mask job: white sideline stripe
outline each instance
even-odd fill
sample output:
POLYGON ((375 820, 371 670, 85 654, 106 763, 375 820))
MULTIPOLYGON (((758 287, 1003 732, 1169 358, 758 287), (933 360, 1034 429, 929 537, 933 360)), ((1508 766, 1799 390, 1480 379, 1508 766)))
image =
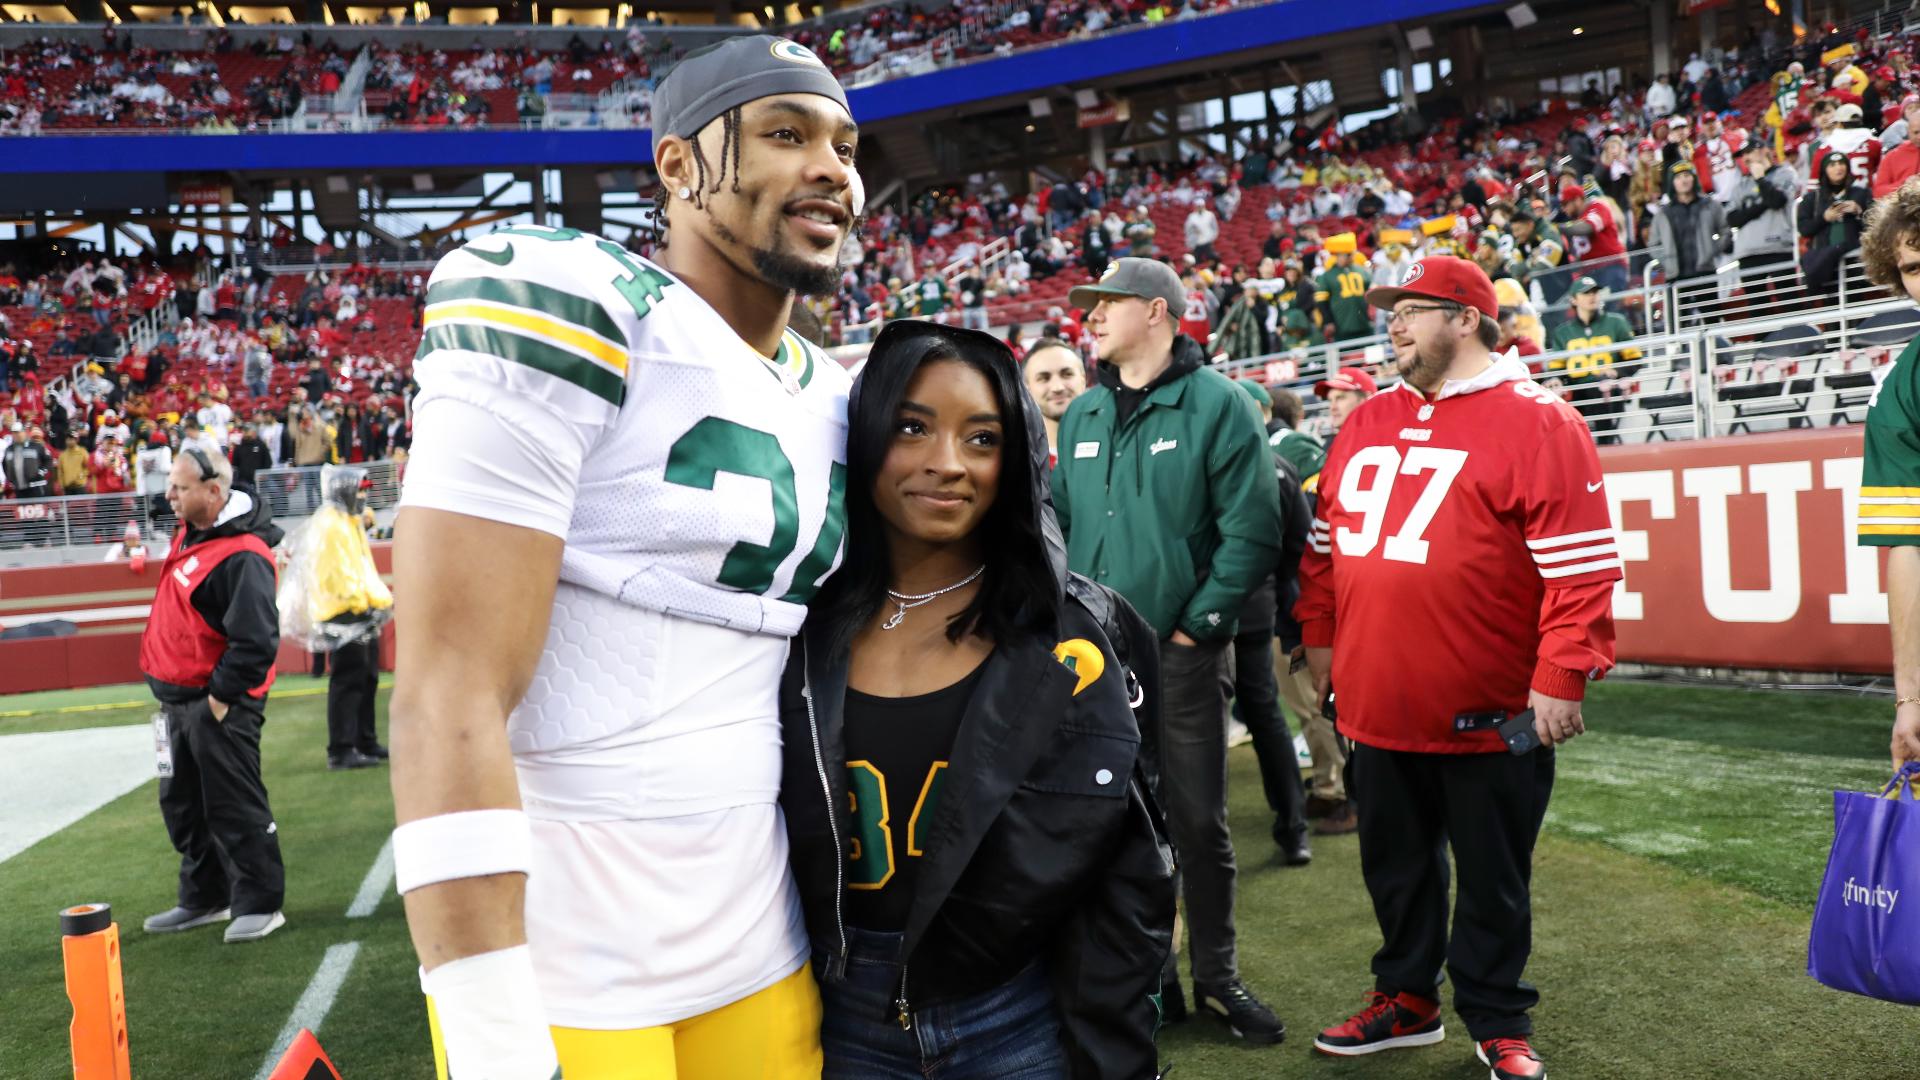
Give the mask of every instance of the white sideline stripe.
POLYGON ((1528 540, 1526 545, 1533 550, 1561 547, 1604 538, 1610 540, 1614 539, 1614 531, 1611 527, 1587 532, 1528 540))
POLYGON ((6 797, 5 809, 0 811, 0 864, 44 839, 76 823, 98 809, 154 780, 156 771, 154 736, 149 723, 110 727, 0 735, 0 790, 6 797))
POLYGON ((318 1032, 344 983, 360 947, 359 941, 330 946, 322 958, 315 974, 298 1000, 253 1080, 268 1080, 276 1064, 303 1028, 318 1032))
POLYGON ((346 918, 364 918, 372 915, 386 895, 394 880, 395 872, 392 841, 390 835, 367 874, 346 913, 346 918))

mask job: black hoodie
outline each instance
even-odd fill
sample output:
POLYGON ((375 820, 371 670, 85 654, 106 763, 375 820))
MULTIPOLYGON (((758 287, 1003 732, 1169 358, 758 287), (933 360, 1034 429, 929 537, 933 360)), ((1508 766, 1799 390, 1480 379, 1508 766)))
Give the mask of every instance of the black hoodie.
POLYGON ((1191 338, 1178 333, 1173 340, 1169 366, 1145 386, 1138 388, 1127 387, 1122 381, 1119 368, 1102 360, 1096 367, 1096 379, 1114 392, 1117 420, 1116 427, 1123 427, 1140 405, 1153 391, 1205 366, 1205 353, 1201 346, 1191 338))
MULTIPOLYGON (((1151 1078, 1158 1072, 1154 1041, 1161 965, 1170 950, 1174 899, 1172 851, 1151 792, 1148 767, 1157 756, 1158 692, 1156 635, 1120 596, 1067 571, 1065 547, 1052 510, 1045 425, 1030 397, 1021 394, 1028 453, 1005 455, 1002 488, 1025 481, 1041 514, 1040 545, 1010 557, 1043 561, 1061 599, 1057 625, 996 642, 966 706, 904 931, 907 971, 888 1023, 920 1006, 967 997, 1000 986, 1040 959, 1054 990, 1067 1057, 1075 1080, 1151 1078)), ((810 621, 796 642, 780 692, 784 768, 782 797, 795 873, 822 981, 844 978, 847 950, 839 903, 854 834, 846 783, 843 721, 850 657, 833 649, 831 628, 810 621)), ((974 333, 898 320, 878 340, 868 365, 887 362, 891 334, 922 356, 932 333, 957 336, 974 333)), ((981 334, 1010 368, 1018 386, 1018 369, 1004 345, 981 334)), ((856 380, 848 411, 858 417, 863 383, 856 380)))
MULTIPOLYGON (((191 596, 192 605, 209 626, 227 637, 228 643, 205 688, 179 686, 148 677, 149 686, 159 701, 169 704, 183 704, 209 697, 231 704, 248 702, 248 691, 264 683, 280 648, 275 569, 270 559, 244 550, 227 557, 207 575, 191 596)), ((270 510, 246 485, 236 484, 221 517, 232 511, 234 515, 203 530, 180 524, 187 532, 183 550, 210 539, 254 533, 270 548, 278 544, 284 532, 273 524, 270 510), (244 498, 247 505, 236 510, 235 502, 244 498)))

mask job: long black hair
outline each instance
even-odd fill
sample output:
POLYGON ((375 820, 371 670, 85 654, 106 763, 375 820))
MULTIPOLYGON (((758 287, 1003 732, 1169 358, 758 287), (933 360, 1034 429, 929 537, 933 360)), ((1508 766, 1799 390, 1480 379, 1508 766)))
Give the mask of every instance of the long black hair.
POLYGON ((928 362, 961 362, 984 376, 993 391, 1003 426, 1001 474, 995 501, 976 528, 986 562, 978 592, 966 608, 950 619, 946 634, 951 642, 973 632, 1003 643, 1025 632, 1051 631, 1059 614, 1063 585, 1054 572, 1046 538, 1046 520, 1051 514, 1046 493, 1044 430, 1028 400, 1019 369, 1005 343, 987 334, 916 320, 890 322, 876 342, 849 399, 848 429, 847 546, 844 560, 814 605, 814 617, 823 621, 836 654, 847 649, 856 633, 886 605, 891 567, 884 524, 874 501, 873 486, 893 441, 900 405, 915 374, 928 362))

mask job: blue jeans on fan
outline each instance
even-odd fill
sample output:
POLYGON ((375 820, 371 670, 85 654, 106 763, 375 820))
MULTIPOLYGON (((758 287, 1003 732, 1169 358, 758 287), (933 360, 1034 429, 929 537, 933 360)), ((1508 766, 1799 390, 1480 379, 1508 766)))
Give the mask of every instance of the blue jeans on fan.
MULTIPOLYGON (((1053 995, 1044 967, 1038 961, 1001 986, 967 998, 913 1008, 911 1029, 901 1029, 894 1004, 903 972, 898 957, 903 934, 848 929, 849 955, 846 979, 836 982, 820 979, 824 1011, 821 1036, 824 1059, 823 1080, 1067 1080, 1070 1075, 1053 995)), ((824 970, 824 954, 815 956, 816 974, 824 970)))

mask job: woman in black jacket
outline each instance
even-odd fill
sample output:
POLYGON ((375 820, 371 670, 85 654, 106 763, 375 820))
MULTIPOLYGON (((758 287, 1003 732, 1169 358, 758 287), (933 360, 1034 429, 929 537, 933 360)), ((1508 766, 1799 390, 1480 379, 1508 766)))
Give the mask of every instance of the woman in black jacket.
POLYGON ((1831 150, 1822 153, 1814 189, 1800 200, 1797 226, 1801 235, 1810 241, 1802 257, 1803 280, 1809 292, 1830 293, 1837 290, 1841 263, 1847 253, 1859 249, 1863 218, 1873 200, 1867 186, 1853 181, 1850 161, 1844 153, 1831 150))
POLYGON ((902 319, 883 331, 849 400, 848 553, 795 643, 781 695, 785 764, 782 800, 823 998, 825 1078, 921 1077, 936 1059, 945 1078, 1153 1078, 1159 970, 1172 944, 1173 860, 1143 772, 1142 729, 1154 726, 1155 638, 1121 598, 1069 573, 1049 499, 1045 427, 1004 344, 986 334, 902 319))

